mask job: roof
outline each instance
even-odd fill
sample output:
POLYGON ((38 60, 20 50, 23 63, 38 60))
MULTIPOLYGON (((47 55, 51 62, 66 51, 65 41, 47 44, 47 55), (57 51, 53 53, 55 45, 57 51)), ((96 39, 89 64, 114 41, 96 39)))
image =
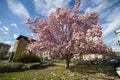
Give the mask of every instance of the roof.
POLYGON ((28 41, 29 41, 28 37, 21 35, 16 38, 18 40, 22 38, 23 38, 28 41))
POLYGON ((10 47, 10 45, 9 44, 0 42, 0 46, 5 46, 10 47))
MULTIPOLYGON (((21 35, 19 36, 15 39, 20 40, 22 38, 23 38, 27 41, 31 41, 28 39, 28 37, 21 35)), ((34 38, 33 41, 36 41, 34 38)))

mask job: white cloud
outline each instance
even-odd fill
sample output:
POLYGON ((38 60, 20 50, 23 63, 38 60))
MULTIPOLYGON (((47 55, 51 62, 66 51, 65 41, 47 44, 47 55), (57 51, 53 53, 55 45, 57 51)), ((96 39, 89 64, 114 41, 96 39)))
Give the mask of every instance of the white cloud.
POLYGON ((103 31, 102 29, 103 33, 103 37, 105 37, 112 32, 114 33, 114 31, 118 28, 120 24, 120 19, 119 21, 120 17, 120 7, 118 7, 114 4, 116 3, 118 3, 116 2, 120 0, 110 0, 112 1, 106 0, 90 0, 88 3, 88 0, 80 0, 83 2, 80 9, 82 8, 82 10, 86 12, 89 11, 94 11, 99 13, 99 18, 102 19, 101 22, 102 23, 105 21, 106 21, 105 24, 102 24, 103 27, 103 31))
POLYGON ((117 46, 112 46, 112 50, 118 52, 120 52, 120 46, 116 45, 117 46))
POLYGON ((0 36, 5 37, 9 37, 9 33, 2 28, 0 28, 0 36))
POLYGON ((0 42, 3 42, 2 38, 1 40, 0 38, 0 42))
POLYGON ((36 34, 32 33, 28 33, 27 36, 27 37, 32 36, 33 39, 38 40, 39 39, 37 35, 36 37, 36 34))
POLYGON ((0 25, 2 22, 3 21, 0 21, 0 25))
POLYGON ((106 9, 110 7, 118 1, 119 0, 108 1, 110 0, 103 0, 105 1, 101 0, 92 0, 91 2, 91 4, 92 2, 91 7, 89 7, 88 6, 90 6, 90 4, 86 4, 88 5, 85 7, 84 8, 84 4, 85 4, 89 1, 86 0, 82 2, 84 2, 83 5, 82 9, 83 8, 82 10, 85 10, 85 12, 90 11, 94 11, 99 13, 106 9), (88 8, 86 9, 85 9, 87 7, 88 7, 88 8))
POLYGON ((13 42, 11 41, 6 41, 5 43, 9 44, 13 44, 13 42))
POLYGON ((11 24, 10 25, 17 28, 18 27, 16 23, 13 23, 11 24))
POLYGON ((15 40, 19 35, 20 34, 15 34, 13 36, 15 40))
POLYGON ((105 9, 104 4, 99 4, 101 5, 96 6, 92 8, 93 7, 89 7, 84 11, 87 12, 91 11, 94 12, 98 12, 99 14, 100 10, 101 12, 104 7, 105 9))
POLYGON ((0 31, 4 31, 4 29, 2 28, 0 28, 0 31))
POLYGON ((14 47, 13 46, 15 45, 12 45, 9 50, 9 52, 12 52, 14 47))
POLYGON ((103 0, 93 0, 93 5, 97 5, 103 2, 103 0))
POLYGON ((103 31, 103 37, 105 37, 112 32, 113 32, 118 28, 120 24, 118 19, 112 22, 107 24, 108 27, 107 27, 105 31, 103 31))
POLYGON ((8 31, 10 29, 6 26, 3 26, 4 30, 8 31))
POLYGON ((6 41, 5 43, 9 44, 11 46, 9 50, 10 52, 13 51, 14 46, 14 42, 12 41, 6 41))
POLYGON ((114 32, 118 27, 119 29, 120 23, 120 19, 119 21, 120 17, 120 13, 119 15, 120 11, 120 7, 117 8, 112 11, 112 13, 110 13, 107 19, 108 23, 104 24, 106 25, 106 29, 103 30, 103 37, 105 37, 112 32, 114 32), (118 10, 119 10, 119 11, 118 12, 118 10))
POLYGON ((115 37, 110 39, 106 39, 103 41, 107 44, 112 43, 110 42, 114 43, 112 44, 113 46, 118 38, 116 37, 115 37))
POLYGON ((30 18, 29 14, 24 6, 20 1, 16 0, 7 0, 8 6, 12 13, 23 19, 30 18))
POLYGON ((35 9, 38 14, 42 14, 44 16, 48 16, 51 12, 55 11, 56 6, 57 7, 64 8, 62 7, 67 7, 69 2, 72 0, 34 0, 34 3, 35 9))
POLYGON ((120 7, 118 7, 114 9, 109 15, 107 19, 107 21, 112 21, 118 19, 120 19, 120 7))
POLYGON ((120 25, 120 4, 118 5, 119 0, 89 0, 89 3, 88 0, 81 0, 82 2, 80 9, 80 11, 87 12, 87 11, 98 12, 99 14, 99 20, 102 25, 103 29, 102 27, 103 36, 103 40, 106 45, 111 46, 112 46, 114 51, 120 51, 120 46, 119 49, 117 45, 117 47, 113 46, 118 39, 116 35, 116 38, 114 32, 120 25))
POLYGON ((109 15, 112 10, 110 8, 109 10, 105 11, 100 14, 99 18, 103 18, 109 15))

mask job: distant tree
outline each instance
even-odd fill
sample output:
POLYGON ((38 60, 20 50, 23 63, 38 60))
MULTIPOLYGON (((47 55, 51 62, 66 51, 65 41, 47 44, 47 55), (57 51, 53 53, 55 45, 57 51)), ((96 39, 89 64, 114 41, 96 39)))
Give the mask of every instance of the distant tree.
MULTIPOLYGON (((41 53, 45 52, 49 54, 60 54, 66 61, 66 68, 69 68, 70 59, 72 58, 74 54, 79 53, 79 54, 88 53, 107 53, 109 50, 109 48, 103 43, 102 38, 102 27, 96 23, 98 23, 98 13, 94 12, 88 12, 84 14, 79 14, 79 7, 81 3, 80 0, 76 0, 75 4, 74 9, 67 8, 63 9, 59 8, 56 8, 56 11, 50 14, 48 18, 49 19, 40 19, 37 17, 35 17, 34 21, 30 21, 32 20, 29 18, 26 23, 29 24, 30 24, 29 29, 33 31, 38 37, 39 39, 36 41, 30 43, 28 48, 29 50, 37 53, 41 53)), ((29 38, 32 40, 32 37, 29 38)))

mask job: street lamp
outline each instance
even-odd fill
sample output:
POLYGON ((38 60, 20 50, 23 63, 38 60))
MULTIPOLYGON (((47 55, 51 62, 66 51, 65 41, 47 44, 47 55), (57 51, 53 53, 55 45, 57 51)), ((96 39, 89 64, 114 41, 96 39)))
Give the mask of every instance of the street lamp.
POLYGON ((120 47, 120 28, 116 30, 115 33, 118 37, 118 39, 117 43, 120 47))

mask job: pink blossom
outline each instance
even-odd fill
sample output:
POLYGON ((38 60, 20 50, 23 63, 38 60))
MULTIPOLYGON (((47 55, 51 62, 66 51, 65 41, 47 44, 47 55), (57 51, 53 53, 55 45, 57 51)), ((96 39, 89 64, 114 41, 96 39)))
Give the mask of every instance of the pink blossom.
MULTIPOLYGON (((111 51, 111 49, 106 46, 103 42, 102 37, 102 29, 101 25, 98 25, 98 13, 94 12, 88 12, 84 14, 79 14, 79 7, 81 3, 80 0, 76 0, 75 4, 74 9, 73 11, 72 10, 68 8, 63 9, 59 8, 56 8, 56 11, 50 14, 48 18, 49 19, 40 19, 40 21, 38 17, 35 18, 33 22, 29 19, 27 19, 27 24, 30 24, 30 30, 34 32, 38 37, 39 38, 37 41, 33 42, 32 41, 30 45, 29 43, 28 49, 31 51, 38 53, 38 52, 42 53, 47 51, 50 54, 54 54, 56 55, 61 54, 66 60, 66 62, 70 60, 74 53, 78 53, 82 54, 87 53, 107 53, 111 51)), ((30 37, 30 41, 32 38, 33 37, 30 37)))
POLYGON ((25 23, 28 24, 32 24, 32 22, 30 18, 28 18, 25 23))

